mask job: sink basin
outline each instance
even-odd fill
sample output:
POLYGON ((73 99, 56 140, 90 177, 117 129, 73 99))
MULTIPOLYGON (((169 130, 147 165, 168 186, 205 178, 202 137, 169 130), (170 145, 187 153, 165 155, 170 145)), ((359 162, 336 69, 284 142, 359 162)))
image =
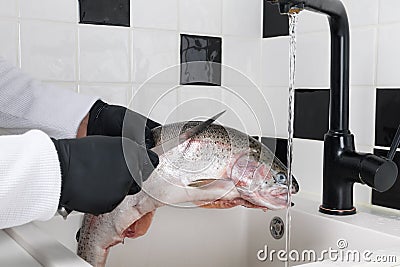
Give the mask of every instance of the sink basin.
MULTIPOLYGON (((294 197, 295 207, 292 208, 291 213, 290 243, 289 250, 295 260, 290 263, 290 266, 300 265, 309 266, 315 266, 331 264, 334 266, 359 266, 368 263, 368 267, 375 262, 384 260, 393 262, 386 262, 388 263, 379 262, 379 266, 393 266, 400 263, 400 213, 378 208, 367 208, 359 207, 357 215, 340 217, 321 214, 318 211, 319 202, 305 198, 299 197, 294 197), (315 258, 311 255, 311 261, 308 257, 309 253, 315 252, 315 258), (332 261, 330 261, 329 251, 332 251, 331 257, 332 261), (304 264, 308 262, 313 262, 315 263, 304 264), (328 252, 322 253, 325 249, 328 252), (295 253, 298 252, 299 256, 295 253)), ((278 244, 271 236, 259 237, 256 232, 253 233, 250 231, 252 243, 257 243, 260 247, 263 243, 268 246, 269 252, 272 249, 278 250, 285 249, 285 242, 283 241, 278 244)), ((277 259, 277 253, 271 263, 270 257, 263 262, 256 262, 259 260, 255 256, 249 266, 265 266, 267 261, 269 266, 285 266, 285 263, 277 259)))
MULTIPOLYGON (((163 207, 158 210, 148 233, 144 236, 137 239, 126 239, 124 244, 118 245, 112 248, 107 262, 108 267, 131 266, 140 266, 159 267, 169 266, 202 267, 206 266, 231 267, 257 267, 261 266, 278 267, 285 267, 285 262, 279 260, 276 253, 273 259, 260 260, 257 255, 267 247, 270 253, 272 249, 277 251, 285 249, 285 237, 278 240, 274 239, 269 230, 271 220, 276 216, 281 217, 285 222, 286 211, 270 211, 266 212, 238 207, 229 210, 185 209, 169 207, 163 207)), ((400 213, 381 208, 359 208, 358 214, 345 217, 336 217, 322 214, 318 212, 319 202, 304 196, 295 196, 294 201, 295 205, 291 210, 290 250, 296 250, 301 253, 305 250, 314 250, 317 256, 324 250, 333 249, 344 251, 355 250, 362 252, 369 251, 375 255, 396 255, 397 262, 378 266, 393 266, 400 263, 400 213), (339 250, 338 245, 345 246, 339 250)), ((74 214, 65 221, 60 217, 54 217, 51 221, 34 223, 36 230, 54 238, 55 243, 60 243, 71 251, 76 252, 75 234, 78 229, 82 214, 74 214)), ((338 262, 299 260, 288 264, 292 266, 306 264, 306 266, 318 266, 322 264, 337 266, 361 266, 363 262, 338 262)), ((36 247, 31 245, 30 252, 36 247)), ((327 254, 324 260, 328 260, 327 254)))

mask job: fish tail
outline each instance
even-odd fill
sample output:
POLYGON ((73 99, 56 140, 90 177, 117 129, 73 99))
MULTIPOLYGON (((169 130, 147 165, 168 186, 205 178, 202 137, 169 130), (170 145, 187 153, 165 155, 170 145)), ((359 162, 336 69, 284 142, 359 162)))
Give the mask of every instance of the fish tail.
POLYGON ((83 219, 81 228, 79 230, 79 237, 77 234, 78 241, 78 245, 77 254, 84 260, 90 264, 96 267, 104 267, 107 258, 108 250, 101 247, 99 240, 102 236, 98 234, 98 226, 101 220, 100 216, 96 216, 88 214, 85 214, 83 219))

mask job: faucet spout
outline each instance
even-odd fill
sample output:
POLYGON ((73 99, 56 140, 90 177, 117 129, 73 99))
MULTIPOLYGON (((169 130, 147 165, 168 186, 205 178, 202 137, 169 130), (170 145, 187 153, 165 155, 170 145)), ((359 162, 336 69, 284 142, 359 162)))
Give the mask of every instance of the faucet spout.
POLYGON ((330 85, 331 89, 330 96, 330 131, 337 133, 350 133, 349 130, 349 58, 350 40, 348 19, 346 10, 341 1, 337 0, 268 0, 272 3, 278 4, 280 12, 284 14, 290 13, 294 9, 304 9, 324 14, 328 16, 331 35, 331 68, 330 85))

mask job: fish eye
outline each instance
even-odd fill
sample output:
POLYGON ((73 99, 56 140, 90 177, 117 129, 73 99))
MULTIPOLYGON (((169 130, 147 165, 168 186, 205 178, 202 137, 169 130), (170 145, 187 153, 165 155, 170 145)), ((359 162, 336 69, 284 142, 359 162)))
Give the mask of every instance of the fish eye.
POLYGON ((283 173, 278 173, 275 177, 275 181, 280 184, 285 184, 287 182, 287 178, 285 174, 283 173))

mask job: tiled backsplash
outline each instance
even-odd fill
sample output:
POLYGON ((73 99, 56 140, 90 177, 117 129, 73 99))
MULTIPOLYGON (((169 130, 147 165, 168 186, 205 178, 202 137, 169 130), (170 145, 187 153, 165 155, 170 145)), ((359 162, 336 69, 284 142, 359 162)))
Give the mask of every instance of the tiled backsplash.
MULTIPOLYGON (((130 0, 130 27, 79 24, 80 17, 78 1, 64 0, 0 0, 0 54, 33 76, 53 85, 86 94, 96 94, 110 102, 127 105, 134 95, 132 107, 162 122, 208 116, 226 107, 230 108, 221 122, 247 132, 251 135, 287 138, 288 78, 288 37, 263 38, 263 0, 130 0), (180 86, 180 34, 219 37, 222 41, 222 75, 221 86, 180 86), (191 105, 176 106, 188 100, 208 97, 212 100, 191 105), (254 117, 261 119, 258 125, 254 117)), ((342 0, 347 7, 351 28, 351 56, 350 127, 355 136, 358 151, 372 152, 374 147, 376 88, 400 88, 400 75, 397 67, 400 57, 400 51, 397 47, 400 40, 400 18, 397 11, 398 0, 342 0)), ((305 11, 300 14, 298 28, 297 69, 296 88, 320 89, 329 88, 330 44, 328 20, 322 15, 305 11)), ((321 195, 322 171, 322 142, 304 139, 296 139, 294 145, 294 171, 303 193, 321 195)), ((357 185, 355 197, 357 202, 370 203, 370 188, 357 185)))

